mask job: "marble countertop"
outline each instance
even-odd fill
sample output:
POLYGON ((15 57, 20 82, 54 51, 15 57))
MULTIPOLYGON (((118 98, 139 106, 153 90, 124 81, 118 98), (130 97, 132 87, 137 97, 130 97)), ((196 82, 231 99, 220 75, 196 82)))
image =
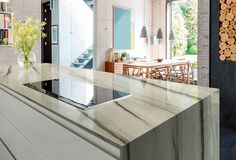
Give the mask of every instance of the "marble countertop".
POLYGON ((50 111, 68 119, 92 134, 103 139, 112 144, 118 147, 123 147, 146 133, 159 126, 173 117, 184 111, 203 100, 219 90, 208 88, 182 84, 175 83, 156 80, 144 79, 137 78, 91 70, 85 70, 48 64, 39 64, 27 71, 26 71, 16 66, 4 66, 0 67, 0 85, 4 86, 34 102, 46 108, 50 111), (53 79, 59 79, 67 79, 83 81, 103 87, 131 93, 131 96, 115 101, 102 104, 88 110, 82 110, 29 88, 21 84, 53 79))

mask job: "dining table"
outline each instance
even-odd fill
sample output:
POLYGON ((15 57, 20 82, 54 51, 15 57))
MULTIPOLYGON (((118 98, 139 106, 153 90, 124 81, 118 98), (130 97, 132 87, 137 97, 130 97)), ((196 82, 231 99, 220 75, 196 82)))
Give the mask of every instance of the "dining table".
POLYGON ((141 68, 146 70, 146 78, 150 78, 150 74, 152 69, 155 68, 166 68, 169 73, 170 67, 171 66, 185 64, 187 64, 189 69, 190 62, 189 64, 190 61, 186 60, 170 59, 166 59, 161 62, 155 61, 150 61, 134 62, 128 62, 123 65, 123 71, 124 71, 128 68, 141 68))

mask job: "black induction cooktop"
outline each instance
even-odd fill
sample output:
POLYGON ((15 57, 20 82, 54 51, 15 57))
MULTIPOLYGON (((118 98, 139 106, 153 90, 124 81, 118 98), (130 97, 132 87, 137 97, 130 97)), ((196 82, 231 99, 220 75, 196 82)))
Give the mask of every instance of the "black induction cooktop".
POLYGON ((86 82, 83 82, 75 80, 57 79, 53 79, 55 80, 50 80, 31 83, 24 84, 24 85, 42 93, 46 94, 51 97, 55 98, 59 100, 72 105, 81 109, 87 109, 99 104, 105 103, 111 101, 119 99, 130 95, 129 93, 121 92, 122 91, 113 90, 94 85, 86 82))

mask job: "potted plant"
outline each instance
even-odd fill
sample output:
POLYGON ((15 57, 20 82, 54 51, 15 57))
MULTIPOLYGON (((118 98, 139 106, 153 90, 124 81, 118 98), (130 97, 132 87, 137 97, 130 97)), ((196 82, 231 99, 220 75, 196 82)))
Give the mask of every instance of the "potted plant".
POLYGON ((126 53, 128 52, 124 52, 120 55, 122 56, 122 61, 126 61, 126 58, 128 54, 126 53))
POLYGON ((45 23, 40 21, 41 20, 33 20, 33 19, 29 17, 24 20, 26 21, 20 20, 14 20, 13 22, 13 26, 14 26, 12 31, 13 39, 13 43, 14 45, 17 49, 19 53, 18 58, 18 62, 19 66, 26 68, 24 69, 29 69, 36 61, 36 57, 32 50, 33 47, 39 38, 42 37, 42 38, 46 37, 46 34, 42 32, 42 29, 45 25, 45 23))

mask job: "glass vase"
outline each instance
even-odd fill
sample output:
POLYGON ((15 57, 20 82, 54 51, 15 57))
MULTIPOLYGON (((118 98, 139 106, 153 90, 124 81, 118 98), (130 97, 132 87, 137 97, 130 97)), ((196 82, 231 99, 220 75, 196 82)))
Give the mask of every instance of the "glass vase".
POLYGON ((19 53, 17 60, 19 66, 27 70, 33 66, 36 62, 36 54, 35 56, 34 52, 30 52, 30 54, 25 54, 21 52, 22 53, 19 53))

